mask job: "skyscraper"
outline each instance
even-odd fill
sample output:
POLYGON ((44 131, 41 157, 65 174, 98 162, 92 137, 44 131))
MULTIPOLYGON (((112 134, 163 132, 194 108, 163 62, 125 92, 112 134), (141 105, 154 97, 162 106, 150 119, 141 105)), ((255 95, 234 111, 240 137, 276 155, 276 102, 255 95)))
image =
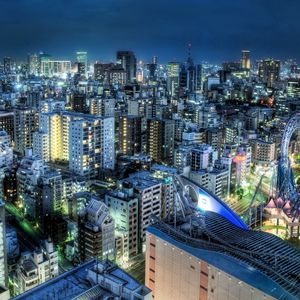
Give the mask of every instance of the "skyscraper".
POLYGON ((118 64, 122 65, 123 69, 126 71, 127 77, 127 82, 132 82, 135 80, 136 76, 136 70, 137 72, 136 63, 136 58, 134 52, 130 51, 118 51, 117 54, 117 60, 118 64))
POLYGON ((88 61, 87 58, 87 52, 83 51, 77 51, 76 54, 76 61, 77 63, 81 63, 85 66, 86 72, 87 70, 88 61))
POLYGON ((178 95, 179 79, 180 67, 180 63, 176 62, 169 62, 167 65, 167 87, 168 91, 171 96, 172 97, 176 97, 174 96, 178 95))
POLYGON ((242 50, 242 52, 241 67, 244 69, 248 69, 249 71, 251 67, 250 52, 249 50, 242 50))
POLYGON ((38 76, 40 72, 40 62, 39 58, 37 54, 29 54, 28 57, 28 71, 29 75, 33 75, 38 76))
POLYGON ((275 82, 279 81, 280 75, 280 62, 279 60, 269 59, 265 59, 259 63, 259 78, 263 83, 267 85, 267 87, 273 87, 275 82))

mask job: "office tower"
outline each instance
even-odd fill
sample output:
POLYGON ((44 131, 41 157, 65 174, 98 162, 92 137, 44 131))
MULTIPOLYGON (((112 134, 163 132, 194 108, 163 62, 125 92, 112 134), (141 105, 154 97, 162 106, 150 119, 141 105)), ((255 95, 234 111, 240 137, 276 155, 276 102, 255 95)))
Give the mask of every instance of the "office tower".
POLYGON ((180 63, 176 62, 169 62, 167 65, 167 88, 169 93, 171 97, 175 97, 178 95, 179 79, 180 67, 180 63))
POLYGON ((3 69, 5 74, 11 74, 13 70, 14 64, 13 60, 11 59, 13 58, 8 57, 4 57, 3 62, 3 67, 4 67, 3 69))
POLYGON ((134 194, 138 199, 139 203, 139 222, 138 220, 139 228, 139 249, 144 248, 144 244, 146 240, 146 230, 150 223, 151 216, 155 216, 160 217, 162 212, 162 199, 163 195, 162 186, 162 182, 155 178, 148 176, 149 174, 142 172, 137 172, 122 181, 126 184, 130 184, 133 188, 134 194))
POLYGON ((242 50, 241 67, 244 69, 250 70, 251 67, 250 52, 249 50, 242 50))
POLYGON ((10 136, 11 140, 14 140, 14 113, 12 112, 0 111, 0 130, 6 131, 10 136))
POLYGON ((5 214, 5 206, 1 199, 0 202, 0 291, 2 287, 6 287, 8 283, 7 264, 7 258, 6 239, 6 235, 5 214))
POLYGON ((299 266, 296 262, 300 257, 299 252, 284 241, 272 234, 250 230, 228 207, 219 200, 199 187, 194 186, 199 189, 199 205, 206 205, 207 210, 195 210, 189 216, 181 218, 177 224, 160 222, 154 220, 154 224, 148 228, 146 242, 146 285, 153 290, 153 298, 158 300, 163 299, 241 299, 246 300, 257 299, 299 299, 300 291, 298 286, 293 279, 295 275, 299 273, 299 266))
POLYGON ((85 75, 87 71, 86 72, 86 67, 84 63, 78 62, 76 63, 77 67, 77 73, 83 76, 85 76, 85 75))
POLYGON ((141 153, 142 147, 142 122, 141 117, 135 116, 128 115, 124 116, 120 116, 119 121, 119 148, 121 153, 127 155, 135 155, 141 153))
POLYGON ((135 54, 131 51, 118 51, 116 57, 118 64, 122 65, 123 68, 126 72, 127 82, 132 82, 135 80, 136 76, 136 59, 135 54))
POLYGON ((114 117, 115 113, 115 108, 116 100, 112 98, 95 97, 90 99, 89 98, 90 114, 95 115, 109 117, 114 117))
POLYGON ((80 94, 76 93, 71 96, 71 102, 70 100, 72 110, 76 112, 87 113, 88 113, 89 110, 87 102, 86 95, 84 94, 80 94))
POLYGON ((153 160, 157 162, 170 162, 173 160, 174 144, 174 132, 175 128, 174 124, 174 120, 147 119, 147 151, 153 160))
POLYGON ((106 260, 100 261, 94 258, 90 261, 82 264, 62 274, 58 277, 51 280, 16 297, 15 300, 23 300, 34 299, 45 300, 49 299, 49 294, 54 299, 76 299, 80 298, 89 299, 111 299, 115 298, 127 300, 152 300, 152 294, 151 290, 136 280, 122 269, 110 261, 106 260))
POLYGON ((78 219, 78 232, 77 245, 78 257, 81 262, 84 262, 94 258, 105 259, 114 259, 115 255, 115 223, 110 215, 108 207, 102 202, 95 198, 92 198, 88 204, 86 208, 79 212, 78 219))
POLYGON ((139 228, 138 224, 139 216, 139 203, 138 199, 134 194, 133 188, 132 184, 123 181, 120 188, 105 195, 104 203, 109 207, 110 214, 115 221, 116 243, 116 256, 118 260, 122 261, 126 261, 137 255, 139 250, 139 228))
POLYGON ((69 72, 70 74, 71 70, 71 61, 61 60, 53 60, 49 58, 43 58, 41 61, 41 68, 40 73, 41 71, 41 76, 50 77, 66 77, 69 72))
POLYGON ((40 72, 40 60, 38 55, 36 54, 29 54, 28 57, 28 71, 29 75, 31 75, 38 76, 40 72))
POLYGON ((99 63, 95 63, 94 66, 94 79, 100 82, 101 83, 111 85, 122 85, 126 84, 127 80, 127 71, 121 66, 123 65, 116 65, 111 63, 105 64, 99 63))
POLYGON ((259 71, 258 76, 259 74, 259 79, 270 88, 274 87, 274 84, 279 81, 280 77, 280 61, 278 60, 270 59, 266 59, 264 60, 259 62, 259 71))
POLYGON ((149 74, 149 80, 151 81, 155 81, 157 76, 156 77, 157 65, 156 63, 149 63, 148 65, 147 63, 147 67, 149 74))
POLYGON ((33 133, 38 130, 38 115, 35 109, 23 107, 15 107, 14 110, 14 135, 15 151, 24 154, 27 148, 32 148, 33 144, 33 133))
POLYGON ((78 70, 78 71, 81 75, 80 71, 84 71, 85 72, 81 74, 84 75, 85 75, 88 70, 88 65, 87 52, 82 51, 78 51, 77 53, 76 51, 76 61, 81 70, 78 70))
MULTIPOLYGON (((110 71, 114 66, 114 64, 112 63, 105 63, 107 64, 97 62, 97 63, 94 64, 94 79, 104 84, 109 84, 109 76, 110 71)), ((125 72, 123 68, 122 68, 124 72, 125 72)))

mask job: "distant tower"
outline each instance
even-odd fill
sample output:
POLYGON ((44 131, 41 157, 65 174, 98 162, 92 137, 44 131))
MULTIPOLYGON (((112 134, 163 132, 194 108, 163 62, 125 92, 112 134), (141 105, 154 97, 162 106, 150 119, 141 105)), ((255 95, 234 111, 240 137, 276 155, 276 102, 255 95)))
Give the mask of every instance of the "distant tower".
POLYGON ((129 82, 133 82, 136 78, 136 73, 137 69, 136 64, 136 58, 134 52, 130 51, 118 51, 116 57, 117 61, 123 68, 126 72, 127 76, 127 81, 129 82))
POLYGON ((249 50, 242 50, 242 54, 241 65, 243 69, 248 69, 249 71, 251 67, 250 52, 249 50))
POLYGON ((87 52, 82 51, 78 51, 77 53, 76 51, 76 60, 78 67, 78 73, 82 74, 83 76, 87 71, 88 64, 87 57, 87 52))
POLYGON ((248 50, 242 50, 241 66, 245 73, 246 78, 248 78, 249 80, 250 76, 251 63, 250 56, 250 51, 248 50))

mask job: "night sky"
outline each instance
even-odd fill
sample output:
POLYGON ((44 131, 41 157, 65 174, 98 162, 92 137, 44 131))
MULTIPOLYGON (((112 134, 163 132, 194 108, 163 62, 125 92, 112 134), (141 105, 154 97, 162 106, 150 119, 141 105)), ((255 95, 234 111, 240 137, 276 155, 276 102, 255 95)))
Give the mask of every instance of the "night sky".
POLYGON ((131 50, 135 51, 139 59, 149 60, 153 55, 157 55, 162 63, 176 59, 181 60, 186 57, 188 43, 192 42, 192 54, 196 61, 207 60, 213 62, 219 62, 239 59, 241 49, 250 49, 254 58, 272 57, 281 59, 294 58, 300 62, 300 0, 294 0, 147 0, 0 0, 0 57, 7 56, 18 58, 25 58, 28 53, 43 51, 51 54, 57 58, 65 58, 74 59, 74 52, 78 50, 86 50, 89 54, 89 58, 104 61, 114 60, 116 50, 131 50))

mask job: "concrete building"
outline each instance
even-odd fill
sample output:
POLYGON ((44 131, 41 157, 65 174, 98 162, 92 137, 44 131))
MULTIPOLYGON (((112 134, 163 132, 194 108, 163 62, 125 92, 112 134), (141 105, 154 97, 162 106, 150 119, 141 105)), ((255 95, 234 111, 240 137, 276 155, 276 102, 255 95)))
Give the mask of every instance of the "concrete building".
POLYGON ((120 116, 119 121, 119 145, 120 153, 131 156, 134 155, 141 153, 142 149, 142 121, 141 117, 135 116, 125 115, 127 116, 120 116))
POLYGON ((27 148, 32 148, 33 144, 33 133, 38 130, 38 115, 35 109, 23 107, 14 108, 14 145, 15 151, 20 152, 18 153, 24 154, 27 148))
POLYGON ((252 159, 254 163, 262 165, 268 165, 274 161, 276 157, 276 147, 275 143, 261 140, 251 140, 250 143, 252 147, 252 159))
POLYGON ((43 246, 39 249, 32 252, 34 253, 26 252, 22 254, 19 263, 18 261, 15 277, 13 278, 15 291, 14 291, 16 295, 23 293, 57 276, 59 272, 58 269, 58 253, 51 241, 45 240, 43 242, 43 246))
POLYGON ((153 160, 157 162, 173 162, 174 141, 175 127, 174 120, 147 119, 147 151, 153 160))
POLYGON ((299 287, 294 285, 288 278, 293 278, 291 270, 300 266, 293 260, 299 257, 299 253, 285 242, 279 238, 267 233, 242 229, 232 223, 231 217, 209 211, 187 217, 186 223, 179 222, 175 228, 173 224, 166 224, 158 221, 148 228, 146 242, 146 276, 145 283, 153 291, 153 299, 178 299, 195 300, 222 299, 264 300, 287 299, 294 300, 299 299, 300 292, 299 287), (293 257, 287 258, 286 253, 290 253, 293 257))
POLYGON ((267 87, 274 87, 274 83, 278 82, 280 78, 280 62, 279 60, 269 59, 265 59, 259 63, 259 73, 258 71, 259 78, 263 83, 267 85, 267 87))
POLYGON ((109 261, 99 261, 94 259, 70 270, 57 277, 26 292, 13 299, 18 300, 32 300, 37 299, 42 300, 46 300, 50 297, 59 300, 63 300, 67 299, 71 300, 82 299, 108 299, 141 300, 152 300, 152 293, 150 289, 140 283, 123 270, 117 267, 116 265, 109 261))
POLYGON ((142 172, 138 172, 133 174, 129 177, 124 180, 128 183, 131 184, 134 190, 134 195, 138 198, 139 202, 139 248, 141 249, 143 244, 146 239, 146 230, 150 223, 150 219, 152 215, 160 216, 162 211, 162 182, 154 178, 151 178, 142 172))
POLYGON ((14 112, 0 111, 0 129, 6 131, 9 135, 12 141, 13 141, 15 137, 14 134, 14 112))
POLYGON ((116 254, 117 258, 121 261, 126 261, 131 258, 137 255, 139 250, 139 228, 138 224, 139 216, 139 202, 138 198, 134 195, 133 188, 131 184, 124 181, 121 186, 119 190, 106 194, 104 201, 109 208, 110 214, 115 221, 116 243, 116 254))
POLYGON ((78 254, 79 261, 84 262, 96 257, 103 259, 107 258, 114 259, 115 255, 115 223, 110 215, 108 207, 102 202, 95 198, 93 198, 88 204, 86 208, 79 212, 78 219, 77 255, 78 254))

